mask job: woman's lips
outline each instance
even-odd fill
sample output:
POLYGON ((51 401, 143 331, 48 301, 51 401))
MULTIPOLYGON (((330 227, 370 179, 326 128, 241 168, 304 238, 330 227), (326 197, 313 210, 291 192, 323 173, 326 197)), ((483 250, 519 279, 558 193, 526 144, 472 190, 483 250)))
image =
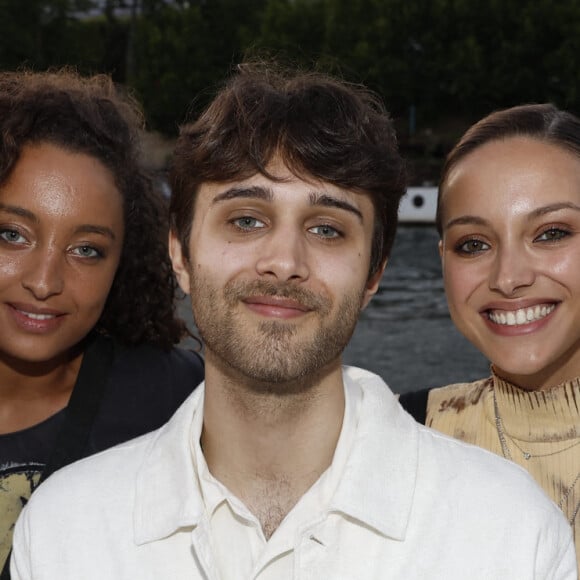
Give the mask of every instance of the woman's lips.
POLYGON ((489 328, 498 334, 509 336, 523 334, 528 334, 540 329, 546 325, 558 307, 559 302, 553 302, 543 301, 541 302, 531 303, 517 307, 506 305, 495 305, 482 310, 481 313, 489 328))
POLYGON ((29 305, 11 303, 7 305, 13 319, 18 327, 28 332, 39 333, 49 332, 60 326, 64 318, 65 313, 52 309, 40 308, 29 305))
POLYGON ((488 318, 496 324, 511 326, 518 326, 533 323, 546 317, 556 308, 556 304, 546 304, 536 305, 532 307, 525 308, 521 308, 514 310, 506 310, 500 309, 487 311, 488 318))

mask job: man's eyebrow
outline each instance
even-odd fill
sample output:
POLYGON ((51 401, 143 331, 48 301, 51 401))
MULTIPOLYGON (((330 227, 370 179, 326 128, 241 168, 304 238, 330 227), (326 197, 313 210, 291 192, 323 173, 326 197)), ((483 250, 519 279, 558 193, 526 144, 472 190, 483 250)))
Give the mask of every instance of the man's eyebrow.
POLYGON ((272 201, 273 195, 271 189, 258 186, 251 186, 249 187, 232 187, 215 196, 212 201, 212 204, 238 198, 246 198, 261 199, 267 201, 272 201))
POLYGON ((19 206, 15 206, 6 204, 0 202, 0 211, 1 211, 21 217, 25 218, 35 223, 38 223, 38 219, 36 215, 30 211, 23 208, 19 206))
MULTIPOLYGON (((246 198, 261 199, 267 201, 273 201, 274 195, 270 188, 259 186, 253 186, 249 187, 233 187, 228 189, 217 195, 213 199, 212 204, 238 198, 246 198)), ((355 214, 362 223, 363 217, 362 212, 352 204, 348 202, 324 193, 312 192, 309 195, 310 206, 320 206, 338 208, 355 214)))
POLYGON ((312 192, 310 194, 310 204, 313 206, 321 206, 341 209, 355 214, 362 223, 363 220, 363 214, 359 209, 349 202, 345 201, 324 193, 312 192))

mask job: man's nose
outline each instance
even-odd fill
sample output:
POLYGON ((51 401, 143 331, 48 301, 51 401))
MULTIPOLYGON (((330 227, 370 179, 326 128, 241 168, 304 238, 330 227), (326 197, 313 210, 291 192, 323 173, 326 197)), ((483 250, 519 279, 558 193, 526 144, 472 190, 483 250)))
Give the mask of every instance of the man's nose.
POLYGON ((304 233, 297 229, 288 227, 280 228, 271 235, 264 239, 264 243, 256 265, 257 272, 263 276, 270 276, 282 281, 299 281, 307 279, 309 275, 308 256, 308 245, 304 233))

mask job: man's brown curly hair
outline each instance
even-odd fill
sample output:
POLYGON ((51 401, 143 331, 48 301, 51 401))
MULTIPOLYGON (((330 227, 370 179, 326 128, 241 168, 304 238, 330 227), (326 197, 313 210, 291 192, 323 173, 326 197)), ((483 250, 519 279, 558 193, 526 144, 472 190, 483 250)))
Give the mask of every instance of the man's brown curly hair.
POLYGON ((82 77, 70 68, 46 72, 0 72, 0 187, 8 180, 25 146, 43 143, 52 144, 71 152, 87 154, 97 159, 111 171, 123 199, 125 235, 120 263, 102 314, 95 329, 125 344, 152 343, 168 349, 186 334, 184 323, 175 316, 174 298, 176 285, 167 250, 168 219, 166 201, 155 188, 141 161, 140 133, 144 126, 144 118, 137 102, 113 83, 108 75, 82 77))
POLYGON ((397 227, 398 206, 406 187, 406 172, 404 163, 399 154, 392 120, 380 99, 368 89, 316 72, 304 72, 283 66, 271 61, 254 61, 240 64, 209 106, 196 121, 182 126, 175 150, 170 178, 172 191, 170 219, 187 259, 191 226, 197 192, 203 183, 233 181, 259 173, 276 180, 267 170, 268 163, 278 155, 296 176, 310 176, 346 189, 369 194, 375 207, 375 221, 369 277, 378 271, 391 251, 397 227))

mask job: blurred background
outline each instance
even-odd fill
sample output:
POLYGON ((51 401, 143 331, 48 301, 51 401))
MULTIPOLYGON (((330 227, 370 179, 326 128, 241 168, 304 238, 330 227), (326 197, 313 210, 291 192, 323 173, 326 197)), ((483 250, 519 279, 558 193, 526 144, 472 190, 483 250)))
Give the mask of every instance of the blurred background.
POLYGON ((210 99, 217 84, 246 53, 264 51, 341 75, 351 81, 362 82, 380 94, 396 120, 401 146, 411 165, 413 184, 436 183, 442 157, 466 126, 491 110, 524 102, 549 101, 578 113, 580 94, 580 0, 23 0, 0 0, 0 66, 6 70, 27 66, 38 70, 69 63, 85 73, 106 72, 133 89, 146 108, 150 129, 165 138, 174 136, 187 110, 194 114, 210 99))
MULTIPOLYGON (((382 96, 396 123, 401 149, 409 164, 411 185, 436 186, 443 157, 469 124, 493 110, 521 103, 550 101, 577 114, 580 106, 580 0, 23 0, 0 0, 0 67, 7 70, 26 68, 38 70, 69 64, 84 73, 105 72, 130 89, 144 105, 148 123, 146 156, 162 181, 180 123, 203 108, 228 72, 247 55, 269 55, 341 76, 350 81, 363 83, 382 96)), ((402 224, 393 255, 378 296, 365 312, 347 353, 347 361, 379 372, 396 391, 476 378, 488 372, 487 363, 454 331, 446 310, 433 225, 402 224)), ((186 302, 179 307, 190 318, 186 302)))

